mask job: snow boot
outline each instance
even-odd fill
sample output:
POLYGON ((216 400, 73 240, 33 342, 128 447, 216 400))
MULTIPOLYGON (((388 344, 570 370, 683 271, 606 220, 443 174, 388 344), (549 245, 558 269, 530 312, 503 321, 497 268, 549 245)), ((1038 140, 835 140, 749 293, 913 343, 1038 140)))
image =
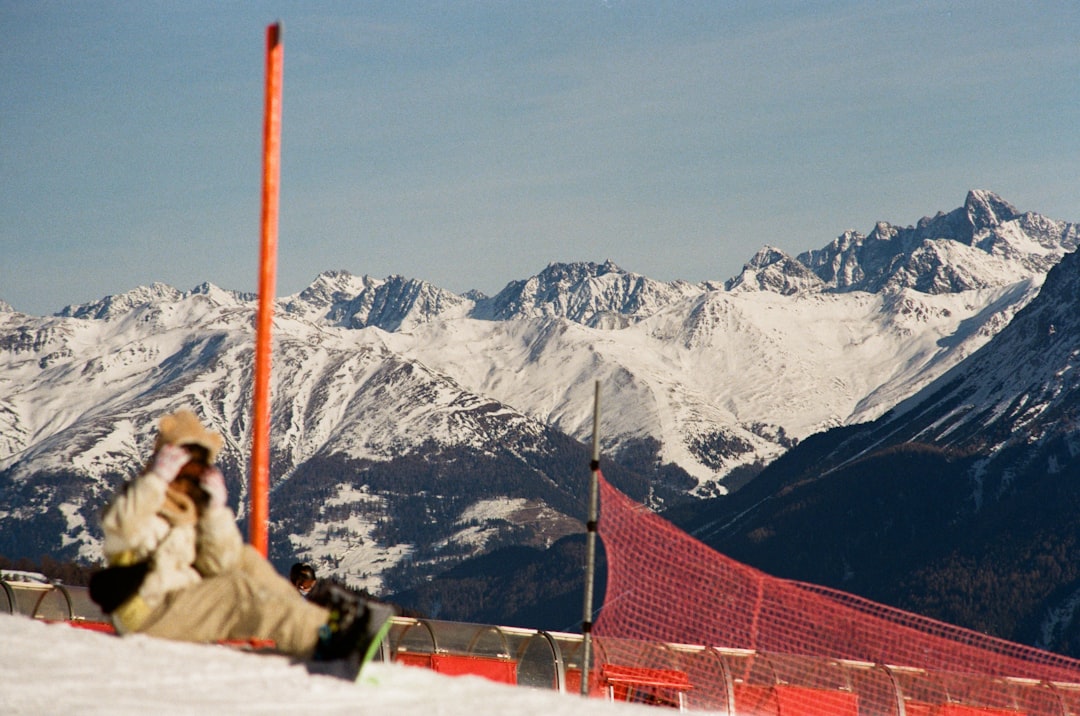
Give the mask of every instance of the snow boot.
POLYGON ((312 666, 312 671, 331 674, 348 679, 356 679, 364 665, 372 659, 389 630, 395 610, 388 605, 368 600, 353 590, 331 581, 319 583, 309 596, 311 601, 327 608, 330 613, 327 624, 322 627, 312 666))

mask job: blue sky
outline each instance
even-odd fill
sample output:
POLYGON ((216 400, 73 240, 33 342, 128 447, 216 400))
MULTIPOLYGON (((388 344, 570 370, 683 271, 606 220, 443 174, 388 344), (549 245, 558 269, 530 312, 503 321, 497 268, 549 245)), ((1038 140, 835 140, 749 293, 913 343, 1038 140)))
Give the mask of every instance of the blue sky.
POLYGON ((528 0, 432 2, 69 2, 0 0, 0 297, 19 310, 42 315, 159 280, 185 290, 207 280, 226 289, 257 289, 265 27, 280 19, 285 46, 278 296, 298 292, 324 270, 424 279, 458 293, 474 287, 490 294, 557 261, 611 261, 656 279, 725 280, 766 243, 793 253, 822 246, 846 229, 868 232, 879 219, 902 225, 961 205, 969 188, 991 189, 1017 207, 1080 222, 1080 2, 1056 2, 769 2, 626 0, 528 0))

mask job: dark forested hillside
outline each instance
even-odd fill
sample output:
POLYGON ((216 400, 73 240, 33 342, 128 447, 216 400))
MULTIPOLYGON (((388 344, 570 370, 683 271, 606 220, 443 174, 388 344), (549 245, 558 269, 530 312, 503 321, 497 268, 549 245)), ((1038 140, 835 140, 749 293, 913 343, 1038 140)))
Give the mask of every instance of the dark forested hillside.
MULTIPOLYGON (((546 550, 526 547, 507 547, 468 561, 416 588, 394 595, 393 600, 426 617, 557 631, 581 631, 585 569, 585 537, 580 534, 563 538, 546 550)), ((602 545, 597 554, 598 567, 594 595, 596 607, 602 603, 606 583, 602 545)))

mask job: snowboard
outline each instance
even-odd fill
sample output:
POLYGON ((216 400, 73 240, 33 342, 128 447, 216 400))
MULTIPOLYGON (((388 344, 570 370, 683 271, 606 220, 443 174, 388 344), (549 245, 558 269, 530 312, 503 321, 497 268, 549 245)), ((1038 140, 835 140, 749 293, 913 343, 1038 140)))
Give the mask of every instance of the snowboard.
POLYGON ((365 666, 372 661, 379 651, 391 628, 395 611, 392 607, 374 602, 369 604, 368 626, 353 650, 345 658, 323 661, 308 660, 303 663, 308 672, 313 674, 331 676, 349 681, 359 681, 365 666))

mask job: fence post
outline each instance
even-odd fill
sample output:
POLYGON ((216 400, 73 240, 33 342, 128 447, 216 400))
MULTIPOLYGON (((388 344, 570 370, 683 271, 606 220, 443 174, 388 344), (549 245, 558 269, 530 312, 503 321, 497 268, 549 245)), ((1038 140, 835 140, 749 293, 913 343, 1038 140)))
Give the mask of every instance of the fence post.
POLYGON ((589 677, 591 669, 592 646, 591 635, 592 623, 593 589, 595 570, 595 546, 598 521, 599 433, 600 409, 600 384, 597 380, 595 384, 592 448, 592 455, 590 463, 590 490, 587 527, 586 556, 586 568, 582 626, 583 636, 583 656, 581 686, 580 691, 582 695, 589 695, 589 677))

